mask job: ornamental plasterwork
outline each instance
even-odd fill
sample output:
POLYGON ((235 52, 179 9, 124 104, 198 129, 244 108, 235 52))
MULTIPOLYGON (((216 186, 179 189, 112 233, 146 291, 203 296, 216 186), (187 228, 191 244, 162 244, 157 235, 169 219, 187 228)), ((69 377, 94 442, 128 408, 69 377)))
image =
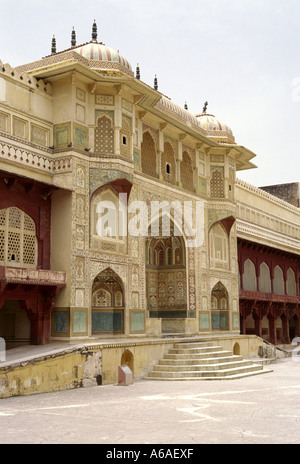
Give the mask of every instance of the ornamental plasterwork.
POLYGON ((143 123, 142 126, 142 132, 143 134, 148 131, 151 135, 155 143, 155 146, 157 150, 159 146, 159 131, 156 129, 155 129, 148 125, 143 123))
POLYGON ((50 174, 71 171, 72 167, 72 158, 69 156, 61 158, 54 159, 41 154, 26 150, 22 148, 15 146, 6 143, 0 142, 0 158, 5 159, 24 166, 33 168, 39 171, 49 172, 50 174))
POLYGON ((128 271, 127 266, 122 265, 113 263, 111 262, 101 262, 91 261, 90 264, 90 270, 89 268, 90 277, 89 281, 92 282, 98 274, 109 267, 110 268, 122 279, 122 282, 126 291, 127 287, 128 281, 128 271))
POLYGON ((132 113, 133 109, 133 104, 129 101, 123 98, 122 99, 122 108, 126 110, 131 113, 132 113))
POLYGON ((76 187, 79 188, 85 188, 86 181, 85 179, 86 175, 85 168, 81 166, 77 166, 76 173, 76 187))
POLYGON ((195 149, 192 148, 187 146, 188 145, 183 145, 182 148, 182 154, 185 150, 187 152, 191 159, 193 167, 194 165, 195 167, 195 159, 196 157, 195 153, 196 155, 195 149))
POLYGON ((112 95, 99 95, 98 93, 95 97, 95 103, 101 105, 110 105, 110 106, 114 105, 114 96, 112 95))
POLYGON ((112 169, 106 169, 102 165, 100 171, 99 166, 96 168, 90 168, 90 195, 92 195, 98 188, 115 180, 122 179, 127 179, 130 183, 132 180, 132 175, 127 173, 122 170, 122 171, 117 170, 115 165, 112 169))
POLYGON ((168 135, 164 135, 164 143, 166 143, 168 142, 171 146, 174 152, 175 158, 178 159, 178 150, 177 141, 169 136, 168 135))
POLYGON ((260 239, 268 246, 272 241, 278 247, 279 244, 289 249, 292 247, 295 250, 300 250, 300 243, 299 239, 297 239, 283 235, 283 234, 261 227, 257 225, 247 223, 239 219, 237 221, 237 234, 239 237, 244 236, 257 240, 260 239))

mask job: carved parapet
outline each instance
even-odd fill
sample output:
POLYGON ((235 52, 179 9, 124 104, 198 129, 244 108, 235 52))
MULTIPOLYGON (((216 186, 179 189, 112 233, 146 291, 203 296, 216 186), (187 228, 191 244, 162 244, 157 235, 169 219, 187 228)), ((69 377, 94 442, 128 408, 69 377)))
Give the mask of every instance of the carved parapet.
POLYGON ((0 283, 19 283, 31 285, 33 284, 40 285, 62 286, 66 286, 66 273, 61 271, 47 270, 37 269, 21 268, 4 266, 0 266, 0 283))
POLYGON ((17 68, 13 68, 7 63, 3 64, 3 63, 0 59, 0 75, 2 74, 9 77, 13 79, 17 82, 24 84, 30 87, 41 91, 46 93, 51 96, 52 92, 52 88, 50 83, 46 83, 41 79, 37 79, 31 75, 26 72, 22 72, 17 68))

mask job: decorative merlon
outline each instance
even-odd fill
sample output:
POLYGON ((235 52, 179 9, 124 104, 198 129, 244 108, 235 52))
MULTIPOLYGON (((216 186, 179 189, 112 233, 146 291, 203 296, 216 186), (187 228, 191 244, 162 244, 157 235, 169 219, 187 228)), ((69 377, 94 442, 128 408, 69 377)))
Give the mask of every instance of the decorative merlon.
POLYGON ((21 72, 17 69, 12 67, 8 64, 3 64, 0 59, 0 76, 2 75, 7 76, 17 82, 27 86, 46 93, 51 96, 52 92, 52 88, 50 83, 46 83, 41 79, 37 79, 31 75, 25 72, 21 72))

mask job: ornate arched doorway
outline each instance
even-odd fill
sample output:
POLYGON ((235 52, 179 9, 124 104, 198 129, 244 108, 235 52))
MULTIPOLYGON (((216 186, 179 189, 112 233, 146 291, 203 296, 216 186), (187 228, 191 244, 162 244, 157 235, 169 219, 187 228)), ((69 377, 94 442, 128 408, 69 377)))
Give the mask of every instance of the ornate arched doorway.
POLYGON ((103 271, 94 279, 92 289, 92 334, 120 334, 124 333, 124 310, 125 306, 124 295, 124 287, 121 279, 112 269, 108 268, 103 271))
POLYGON ((229 303, 228 293, 224 285, 220 281, 212 288, 211 299, 211 324, 213 330, 228 330, 229 326, 228 311, 229 313, 228 301, 229 303))
POLYGON ((146 240, 146 270, 147 306, 150 317, 174 318, 185 318, 187 315, 187 289, 185 244, 182 236, 174 234, 174 225, 171 221, 170 226, 170 236, 154 236, 146 240))

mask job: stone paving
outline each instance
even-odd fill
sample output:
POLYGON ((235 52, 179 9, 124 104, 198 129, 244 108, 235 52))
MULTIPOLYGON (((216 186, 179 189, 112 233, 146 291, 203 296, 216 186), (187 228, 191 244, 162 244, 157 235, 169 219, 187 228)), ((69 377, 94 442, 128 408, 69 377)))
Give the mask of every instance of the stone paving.
POLYGON ((35 395, 0 399, 0 444, 98 444, 121 446, 127 444, 138 450, 138 445, 150 444, 163 446, 167 444, 193 447, 200 444, 300 444, 299 422, 300 418, 300 361, 290 356, 271 365, 274 372, 242 379, 200 382, 190 381, 177 381, 173 382, 144 380, 137 381, 131 386, 108 385, 35 395))

